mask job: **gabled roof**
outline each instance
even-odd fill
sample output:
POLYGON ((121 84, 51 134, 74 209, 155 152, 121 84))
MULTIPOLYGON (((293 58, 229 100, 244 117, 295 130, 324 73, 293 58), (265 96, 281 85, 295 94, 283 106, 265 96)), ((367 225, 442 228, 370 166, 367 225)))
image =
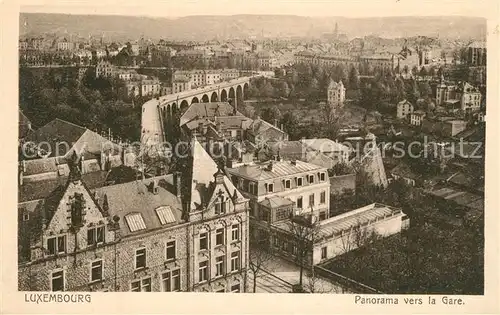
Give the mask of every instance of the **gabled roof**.
POLYGON ((31 122, 24 114, 20 109, 19 111, 19 120, 18 124, 19 128, 19 138, 23 138, 26 136, 32 131, 31 126, 31 122))
MULTIPOLYGON (((193 140, 192 156, 191 197, 191 209, 196 209, 208 202, 211 196, 209 190, 211 184, 214 180, 214 176, 219 170, 218 166, 197 140, 193 140)), ((243 197, 226 175, 224 177, 224 184, 226 188, 232 196, 235 190, 238 199, 243 199, 243 197)))
POLYGON ((408 100, 405 99, 401 101, 397 104, 398 107, 401 106, 408 104, 408 105, 413 106, 408 100))
MULTIPOLYGON (((54 156, 57 145, 57 143, 61 143, 63 142, 68 143, 70 147, 80 139, 87 129, 72 123, 57 118, 40 128, 35 131, 27 137, 26 141, 31 141, 37 143, 46 142, 49 144, 52 153, 51 156, 54 156)), ((63 144, 58 147, 60 155, 63 155, 67 153, 63 144)))
MULTIPOLYGON (((119 146, 113 143, 96 133, 83 127, 77 125, 57 118, 30 134, 26 139, 26 141, 30 141, 36 144, 43 142, 47 142, 51 152, 50 156, 63 156, 75 149, 80 153, 81 152, 84 154, 85 158, 92 158, 103 150, 101 149, 111 149, 115 152, 119 152, 119 146)), ((46 144, 41 147, 47 149, 46 144)))
POLYGON ((261 205, 268 208, 276 208, 284 206, 288 206, 294 204, 294 202, 289 199, 278 196, 275 196, 271 197, 267 197, 259 203, 261 205))
MULTIPOLYGON (((180 119, 180 124, 181 126, 193 120, 204 118, 212 118, 216 116, 233 116, 234 108, 227 102, 210 102, 208 103, 194 103, 189 106, 180 119)), ((236 112, 236 116, 243 116, 240 112, 236 112)))
POLYGON ((410 167, 407 163, 401 162, 389 172, 392 174, 405 178, 413 179, 417 179, 421 177, 420 175, 416 174, 412 171, 410 167))

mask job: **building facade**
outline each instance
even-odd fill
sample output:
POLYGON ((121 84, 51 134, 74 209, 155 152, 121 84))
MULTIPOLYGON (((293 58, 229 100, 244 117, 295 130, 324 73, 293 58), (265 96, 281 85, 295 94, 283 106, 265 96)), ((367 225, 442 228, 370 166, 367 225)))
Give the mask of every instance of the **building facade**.
POLYGON ((344 86, 342 81, 336 82, 332 80, 331 80, 329 85, 328 87, 327 94, 328 92, 327 99, 328 105, 332 107, 333 108, 338 108, 343 106, 344 105, 345 97, 345 92, 346 90, 344 86))
POLYGON ((397 104, 397 110, 396 117, 400 119, 404 119, 408 117, 409 114, 413 113, 414 109, 413 105, 408 101, 405 99, 397 104))
POLYGON ((193 146, 192 161, 186 171, 116 185, 106 186, 90 190, 82 180, 77 164, 73 165, 70 177, 65 185, 60 186, 45 198, 23 202, 18 204, 19 220, 18 239, 19 243, 18 282, 20 291, 101 291, 164 292, 181 291, 216 292, 246 292, 246 271, 248 264, 248 203, 203 149, 197 141, 193 146), (185 191, 183 187, 190 187, 190 192, 185 191))

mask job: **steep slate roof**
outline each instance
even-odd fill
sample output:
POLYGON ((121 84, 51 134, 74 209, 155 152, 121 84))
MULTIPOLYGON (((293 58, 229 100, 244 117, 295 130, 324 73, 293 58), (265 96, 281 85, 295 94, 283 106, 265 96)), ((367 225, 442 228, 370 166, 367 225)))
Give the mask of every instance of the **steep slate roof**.
MULTIPOLYGON (((64 186, 67 181, 68 177, 64 176, 59 178, 32 182, 28 182, 18 187, 18 202, 23 202, 42 199, 46 198, 48 196, 56 189, 60 186, 64 186)), ((91 189, 105 185, 106 177, 108 172, 104 171, 100 171, 84 174, 82 176, 82 180, 90 190, 91 189)))
MULTIPOLYGON (((77 125, 57 118, 30 134, 26 140, 36 143, 47 142, 51 150, 51 157, 55 156, 57 153, 61 156, 63 156, 75 149, 79 152, 85 147, 84 156, 87 158, 92 158, 104 148, 108 149, 112 148, 114 152, 119 152, 119 146, 113 143, 96 133, 83 127, 77 125), (68 147, 67 149, 65 144, 56 145, 59 143, 66 143, 68 147)), ((46 148, 45 144, 42 148, 46 148)))
MULTIPOLYGON (((56 143, 60 142, 64 142, 68 143, 71 148, 82 136, 85 133, 86 129, 82 127, 66 121, 57 118, 40 128, 33 132, 27 139, 27 141, 32 141, 36 143, 45 142, 49 143, 52 152, 51 156, 54 156, 56 148, 56 143)), ((59 146, 60 154, 61 155, 68 153, 65 150, 65 145, 59 146)))
POLYGON ((181 222, 182 209, 181 200, 175 195, 166 189, 167 183, 166 178, 173 175, 162 176, 115 185, 98 188, 95 191, 99 205, 102 207, 106 195, 109 206, 109 212, 111 216, 117 215, 120 219, 120 227, 121 235, 125 236, 142 233, 145 230, 140 230, 133 232, 129 229, 125 215, 137 213, 141 215, 147 230, 152 230, 163 227, 159 217, 155 210, 160 207, 165 206, 169 206, 175 219, 175 222, 167 223, 173 225, 181 222), (154 194, 151 189, 152 185, 155 180, 158 182, 158 193, 154 194))
MULTIPOLYGON (((212 118, 216 116, 232 116, 234 111, 234 107, 227 102, 210 102, 208 103, 195 103, 191 104, 181 117, 180 120, 180 124, 181 126, 193 120, 204 118, 212 118)), ((236 116, 243 116, 240 112, 236 112, 236 116)))
MULTIPOLYGON (((201 205, 205 204, 211 196, 209 194, 209 189, 210 185, 214 180, 214 175, 219 171, 218 166, 197 140, 194 140, 193 144, 192 153, 193 157, 192 161, 191 204, 191 209, 197 209, 201 205)), ((231 195, 236 191, 238 199, 245 199, 240 193, 226 175, 224 177, 224 184, 231 195)))
POLYGON ((19 133, 18 137, 20 138, 24 138, 26 136, 32 131, 31 126, 31 122, 24 114, 20 109, 19 112, 19 117, 18 128, 19 133))

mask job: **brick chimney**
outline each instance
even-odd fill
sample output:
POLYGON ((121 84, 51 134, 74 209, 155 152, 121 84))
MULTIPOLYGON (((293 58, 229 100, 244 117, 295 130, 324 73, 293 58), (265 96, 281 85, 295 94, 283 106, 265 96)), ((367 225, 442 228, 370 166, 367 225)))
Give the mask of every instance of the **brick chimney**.
POLYGON ((182 196, 182 191, 181 172, 175 172, 173 176, 174 180, 175 193, 178 198, 181 198, 182 196))

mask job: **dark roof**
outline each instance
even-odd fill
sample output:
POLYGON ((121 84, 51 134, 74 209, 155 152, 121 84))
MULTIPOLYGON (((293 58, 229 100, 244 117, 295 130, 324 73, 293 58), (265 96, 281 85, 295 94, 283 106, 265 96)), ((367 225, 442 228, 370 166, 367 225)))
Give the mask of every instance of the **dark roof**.
POLYGON ((31 122, 24 114, 20 109, 19 111, 19 120, 18 125, 19 129, 19 133, 18 137, 20 138, 24 138, 25 137, 32 131, 31 126, 31 122))
POLYGON ((409 165, 403 162, 401 162, 395 167, 390 171, 390 173, 404 178, 415 179, 417 179, 421 177, 420 175, 414 173, 411 169, 409 165))
MULTIPOLYGON (((42 199, 46 198, 55 190, 60 186, 64 186, 67 181, 68 177, 64 176, 59 178, 32 182, 27 182, 22 185, 18 187, 18 202, 23 202, 42 199)), ((91 189, 105 185, 106 181, 107 171, 100 171, 84 174, 82 176, 82 182, 84 182, 89 189, 91 189)))
MULTIPOLYGON (((181 126, 193 120, 197 120, 203 118, 219 116, 229 116, 233 115, 234 107, 227 102, 210 102, 208 103, 192 103, 189 107, 184 113, 180 119, 180 124, 181 126)), ((235 116, 243 116, 241 113, 237 112, 235 116)))
POLYGON ((168 206, 171 210, 176 222, 166 223, 173 225, 177 224, 181 222, 182 206, 180 198, 168 191, 166 187, 169 183, 164 179, 173 175, 166 175, 127 183, 102 187, 94 190, 101 206, 105 199, 105 194, 109 205, 109 212, 112 217, 116 215, 120 218, 120 230, 122 236, 126 236, 163 227, 156 211, 159 207, 168 206), (140 214, 144 223, 146 230, 131 231, 125 217, 129 214, 140 214), (151 188, 154 181, 158 181, 158 191, 155 195, 151 188))
MULTIPOLYGON (((68 143, 71 148, 75 142, 84 134, 87 129, 83 127, 74 124, 57 118, 40 128, 33 132, 26 140, 36 142, 34 143, 47 142, 50 146, 52 152, 51 156, 54 156, 56 149, 56 144, 63 142, 68 143)), ((63 144, 58 147, 60 155, 63 155, 67 153, 63 144)))

